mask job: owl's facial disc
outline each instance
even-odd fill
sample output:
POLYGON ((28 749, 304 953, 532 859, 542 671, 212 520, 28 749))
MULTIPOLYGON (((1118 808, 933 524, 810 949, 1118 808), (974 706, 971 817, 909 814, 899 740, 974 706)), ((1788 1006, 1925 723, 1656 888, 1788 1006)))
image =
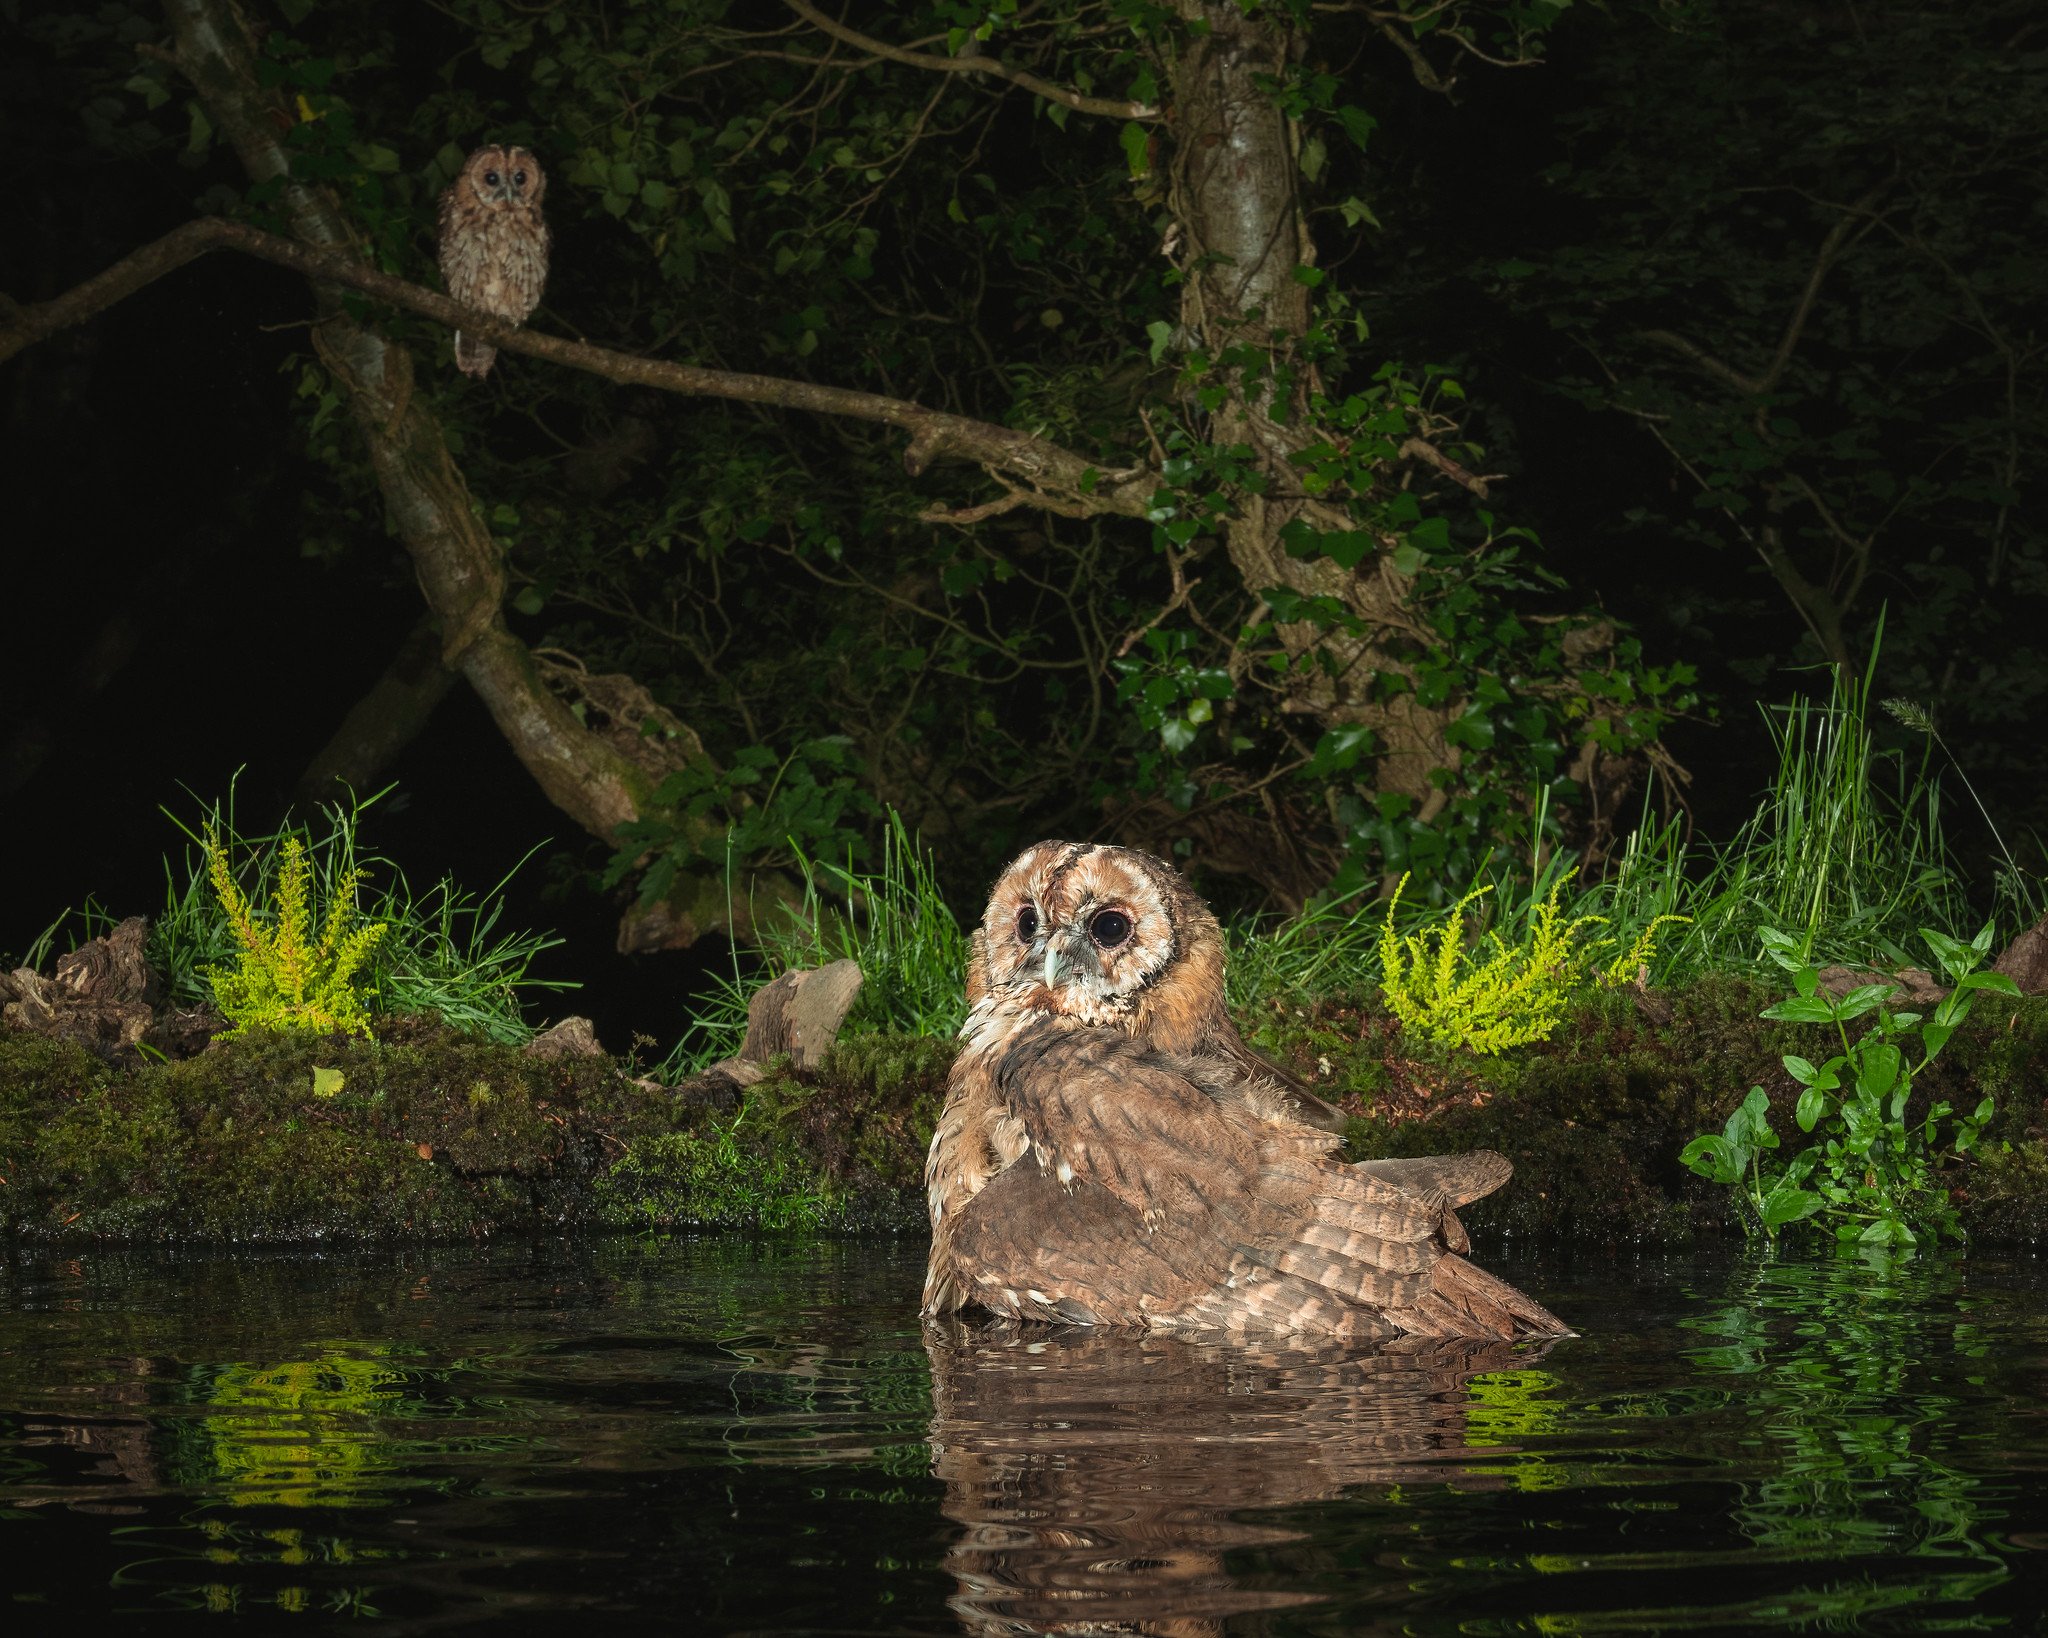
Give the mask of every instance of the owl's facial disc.
POLYGON ((1030 1009, 1069 1015, 1089 1024, 1127 1024, 1142 992, 1178 960, 1178 933, 1169 906, 1167 869, 1141 854, 1118 848, 1047 843, 1029 850, 1005 874, 992 897, 984 923, 991 989, 1030 1009))

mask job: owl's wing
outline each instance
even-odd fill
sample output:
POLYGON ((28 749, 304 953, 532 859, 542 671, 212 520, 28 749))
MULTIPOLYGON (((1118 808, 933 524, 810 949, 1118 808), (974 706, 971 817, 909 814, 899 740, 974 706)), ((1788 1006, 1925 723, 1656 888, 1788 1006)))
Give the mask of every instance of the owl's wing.
POLYGON ((1448 1206, 1486 1191, 1479 1183, 1506 1175, 1499 1156, 1372 1170, 1330 1160, 1328 1139, 1312 1131, 1263 1120, 1200 1085, 1199 1071, 1111 1031, 1025 1031, 995 1067, 996 1092, 1030 1139, 1031 1152, 981 1191, 962 1241, 983 1285, 999 1284, 1006 1308, 1035 1317, 1354 1335, 1512 1336, 1565 1330, 1537 1304, 1453 1254, 1446 1230, 1464 1239, 1448 1206))

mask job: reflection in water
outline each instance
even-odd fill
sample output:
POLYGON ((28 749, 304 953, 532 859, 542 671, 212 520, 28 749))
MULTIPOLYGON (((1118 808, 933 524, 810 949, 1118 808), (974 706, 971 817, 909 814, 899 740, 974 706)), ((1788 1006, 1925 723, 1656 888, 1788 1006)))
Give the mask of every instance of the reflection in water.
POLYGON ((1805 1591, 1798 1605, 1811 1619, 1868 1620, 1880 1612, 1971 1599, 2006 1582, 2011 1571, 1992 1541, 2006 1492, 1981 1473, 1983 1447, 1998 1437, 1932 1377, 1986 1367, 1992 1350, 1959 1266, 1950 1260, 1878 1254, 1813 1262, 1759 1261, 1737 1271, 1724 1302, 1679 1322, 1711 1341, 1687 1355, 1706 1375, 1739 1378, 1750 1417, 1773 1449, 1769 1469, 1741 1487, 1730 1521, 1761 1553, 1781 1559, 1883 1555, 1890 1573, 1805 1591))
POLYGON ((223 1614, 284 1631, 286 1612, 377 1621, 379 1632, 630 1630, 668 1623, 716 1633, 1104 1630, 1437 1635, 1708 1631, 2039 1632, 2048 1592, 2048 1318, 2038 1261, 1782 1262, 1726 1251, 1514 1269, 1586 1330, 1542 1356, 1497 1346, 1390 1353, 1233 1349, 1170 1339, 917 1325, 922 1244, 624 1240, 311 1256, 0 1258, 0 1548, 20 1629, 224 1633, 223 1614))
POLYGON ((933 1469, 947 1484, 945 1511, 962 1529, 946 1560, 960 1590, 952 1605, 969 1632, 1128 1630, 1167 1633, 1214 1632, 1230 1614, 1302 1603, 1306 1596, 1273 1581, 1232 1574, 1226 1551, 1293 1540, 1298 1533, 1248 1513, 1328 1500, 1352 1485, 1421 1482, 1481 1488, 1502 1482, 1467 1459, 1503 1455, 1497 1435, 1515 1421, 1516 1387, 1493 1406, 1493 1433, 1474 1438, 1472 1384, 1481 1373, 1504 1372, 1512 1384, 1538 1351, 1499 1343, 1428 1343, 1367 1354, 1341 1348, 1249 1348, 1072 1328, 969 1326, 954 1320, 926 1327, 933 1380, 933 1469))
POLYGON ((391 1451, 380 1425, 396 1407, 398 1377, 379 1356, 389 1350, 366 1344, 351 1347, 328 1347, 311 1360, 259 1365, 237 1364, 221 1367, 204 1387, 206 1404, 216 1409, 202 1420, 215 1482, 232 1505, 340 1506, 382 1499, 380 1479, 389 1471, 391 1451))

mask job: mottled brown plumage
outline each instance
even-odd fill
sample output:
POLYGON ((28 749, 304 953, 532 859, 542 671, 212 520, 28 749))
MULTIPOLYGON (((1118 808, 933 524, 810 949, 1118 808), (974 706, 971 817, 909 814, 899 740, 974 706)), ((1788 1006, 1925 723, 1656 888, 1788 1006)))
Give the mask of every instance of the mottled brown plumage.
MULTIPOLYGON (((526 148, 489 145, 473 151, 439 200, 439 259, 445 286, 455 300, 520 325, 537 307, 547 278, 550 240, 540 207, 547 180, 537 160, 526 148)), ((455 360, 464 373, 480 377, 489 372, 497 349, 458 331, 454 339, 455 360)))
POLYGON ((974 1306, 1019 1319, 1237 1333, 1308 1333, 1346 1338, 1556 1336, 1567 1329, 1538 1304, 1463 1259, 1469 1244, 1454 1211, 1505 1183, 1510 1163, 1495 1153, 1346 1165, 1335 1158, 1334 1112, 1244 1045, 1224 1006, 1222 935, 1213 915, 1167 864, 1127 849, 1043 842, 1020 857, 999 880, 975 939, 967 987, 971 1010, 925 1171, 934 1234, 924 1305, 931 1315, 974 1306))

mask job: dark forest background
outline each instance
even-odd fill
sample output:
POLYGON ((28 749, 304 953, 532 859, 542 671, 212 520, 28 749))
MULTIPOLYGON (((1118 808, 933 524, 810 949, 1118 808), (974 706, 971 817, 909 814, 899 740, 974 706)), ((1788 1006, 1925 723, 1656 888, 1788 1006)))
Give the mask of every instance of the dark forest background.
MULTIPOLYGON (((379 679, 407 684, 417 730, 356 766, 369 789, 396 781, 369 834, 412 875, 486 885, 547 837, 511 890, 515 917, 570 934, 552 959, 608 1033, 674 1034, 693 975, 723 947, 712 925, 680 949, 628 912, 726 866, 772 881, 793 855, 871 850, 891 807, 927 839, 963 911, 1006 855, 1042 834, 1101 835, 1178 853, 1226 908, 1282 909, 1410 867, 1454 887, 1493 846, 1525 847, 1532 823, 1598 858, 1649 804, 1725 836, 1750 812, 1776 761, 1761 705, 1828 692, 1829 665, 1862 666, 1884 619, 1876 691, 1923 703, 2008 842, 2039 870, 2048 604, 2040 467, 2048 424, 2048 26, 2033 3, 1262 6, 1249 13, 1291 136, 1290 199, 1313 243, 1311 327, 1253 358, 1186 305, 1202 270, 1161 251, 1203 208, 1184 156, 1199 146, 1176 73, 1195 6, 853 6, 852 27, 932 57, 982 50, 1167 119, 1070 113, 1004 78, 895 62, 817 69, 842 44, 781 5, 248 0, 265 91, 292 110, 293 172, 331 185, 374 262, 433 289, 433 199, 464 150, 491 136, 528 142, 549 167, 555 272, 534 328, 717 368, 860 388, 1033 432, 1104 463, 1154 453, 1180 508, 1161 519, 1017 507, 967 527, 922 517, 1001 496, 973 458, 906 475, 901 436, 844 419, 635 389, 510 353, 483 384, 457 377, 437 325, 364 306, 404 348, 506 568, 502 620, 517 641, 594 676, 628 676, 691 743, 644 806, 625 853, 550 802, 443 649, 334 377, 310 342, 307 281, 251 258, 215 253, 0 365, 5 693, 0 705, 0 945, 18 949, 68 904, 150 909, 177 836, 158 804, 194 814, 236 775, 245 822, 308 802, 307 774, 379 679), (1247 480, 1212 457, 1229 415, 1301 392, 1289 370, 1317 372, 1331 402, 1272 412, 1352 462, 1334 478, 1363 546, 1324 519, 1287 551, 1333 574, 1398 560, 1423 626, 1384 673, 1440 714, 1428 777, 1399 774, 1389 690, 1332 707, 1222 519, 1247 480), (1392 416, 1487 489, 1364 448, 1372 415, 1392 416)), ((0 3, 0 86, 13 184, 0 218, 0 293, 45 301, 198 213, 290 229, 161 51, 173 32, 152 6, 0 3)), ((1950 786, 1950 845, 1988 894, 1990 830, 1950 786)), ((1322 612, 1325 655, 1366 615, 1322 612)), ((1274 470, 1317 471, 1305 433, 1274 470)), ((1925 738, 1886 723, 1887 742, 1918 759, 1925 738)))

